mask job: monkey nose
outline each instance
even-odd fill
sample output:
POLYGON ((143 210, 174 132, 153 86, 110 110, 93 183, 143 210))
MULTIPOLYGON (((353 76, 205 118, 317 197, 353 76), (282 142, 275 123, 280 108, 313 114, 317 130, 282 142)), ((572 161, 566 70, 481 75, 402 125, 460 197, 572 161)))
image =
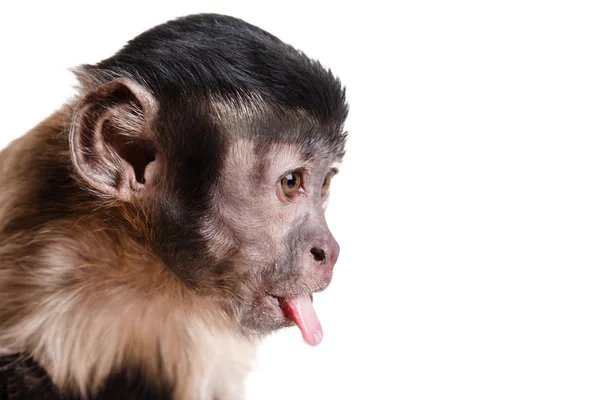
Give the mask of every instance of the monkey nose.
POLYGON ((335 239, 331 236, 328 240, 326 245, 322 247, 315 247, 311 248, 310 252, 314 260, 318 263, 325 265, 330 268, 333 268, 338 258, 340 249, 339 245, 335 239))

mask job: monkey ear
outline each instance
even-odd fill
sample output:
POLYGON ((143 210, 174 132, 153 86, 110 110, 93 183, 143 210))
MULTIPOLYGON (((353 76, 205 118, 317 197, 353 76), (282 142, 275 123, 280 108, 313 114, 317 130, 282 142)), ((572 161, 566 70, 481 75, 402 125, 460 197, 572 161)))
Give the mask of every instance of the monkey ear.
POLYGON ((85 97, 76 108, 71 124, 69 137, 72 160, 76 171, 81 178, 94 189, 104 194, 123 201, 129 201, 149 195, 162 175, 163 158, 158 149, 156 123, 158 111, 158 102, 150 92, 138 83, 127 79, 118 79, 99 88, 85 97))

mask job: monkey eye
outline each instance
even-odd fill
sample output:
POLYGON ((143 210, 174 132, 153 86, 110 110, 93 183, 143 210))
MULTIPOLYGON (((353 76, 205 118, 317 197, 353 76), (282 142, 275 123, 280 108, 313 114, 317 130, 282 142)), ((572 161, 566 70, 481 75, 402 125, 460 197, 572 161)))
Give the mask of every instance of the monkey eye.
POLYGON ((334 174, 334 173, 331 172, 327 174, 323 182, 321 190, 321 195, 322 197, 326 197, 329 192, 331 181, 334 174))
POLYGON ((302 178, 301 174, 298 172, 291 172, 281 179, 280 183, 284 194, 286 197, 291 198, 295 196, 301 188, 302 178))

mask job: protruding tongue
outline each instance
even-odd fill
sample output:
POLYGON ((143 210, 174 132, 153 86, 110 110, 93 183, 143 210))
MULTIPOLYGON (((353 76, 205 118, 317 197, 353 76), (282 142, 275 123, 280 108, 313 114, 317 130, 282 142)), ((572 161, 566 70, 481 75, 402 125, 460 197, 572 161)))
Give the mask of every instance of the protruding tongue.
POLYGON ((284 311, 290 319, 292 319, 301 331, 305 342, 310 345, 315 346, 321 342, 323 335, 322 328, 315 311, 309 294, 297 295, 299 296, 281 298, 281 305, 284 311))

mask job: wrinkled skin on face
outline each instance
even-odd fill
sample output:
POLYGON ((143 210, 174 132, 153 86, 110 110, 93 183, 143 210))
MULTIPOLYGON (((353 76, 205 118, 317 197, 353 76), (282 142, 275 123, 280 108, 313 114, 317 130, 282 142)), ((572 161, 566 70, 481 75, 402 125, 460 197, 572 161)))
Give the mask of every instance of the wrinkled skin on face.
POLYGON ((339 246, 328 228, 324 213, 329 195, 328 187, 323 187, 337 171, 339 160, 335 156, 326 154, 307 157, 298 145, 275 143, 258 152, 255 146, 247 140, 237 140, 230 148, 226 158, 224 172, 218 188, 219 196, 219 214, 236 238, 244 244, 237 257, 237 267, 247 284, 243 302, 240 306, 240 323, 248 332, 262 334, 296 323, 301 329, 306 341, 310 344, 318 344, 322 334, 312 306, 312 293, 325 289, 332 279, 333 269, 339 255, 339 246), (286 195, 286 177, 293 172, 297 189, 290 195, 286 195), (295 301, 301 305, 291 305, 295 301))

